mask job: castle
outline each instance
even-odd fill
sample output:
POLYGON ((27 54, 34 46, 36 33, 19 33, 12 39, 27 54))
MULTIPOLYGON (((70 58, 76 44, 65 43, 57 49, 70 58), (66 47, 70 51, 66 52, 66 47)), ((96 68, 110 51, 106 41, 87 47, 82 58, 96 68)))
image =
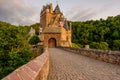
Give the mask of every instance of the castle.
POLYGON ((60 9, 58 3, 54 10, 53 9, 52 3, 51 3, 49 4, 48 4, 44 6, 43 7, 40 14, 40 37, 42 41, 43 39, 43 43, 44 47, 56 47, 61 46, 66 47, 70 47, 72 46, 71 41, 71 22, 68 26, 68 23, 66 19, 60 9))

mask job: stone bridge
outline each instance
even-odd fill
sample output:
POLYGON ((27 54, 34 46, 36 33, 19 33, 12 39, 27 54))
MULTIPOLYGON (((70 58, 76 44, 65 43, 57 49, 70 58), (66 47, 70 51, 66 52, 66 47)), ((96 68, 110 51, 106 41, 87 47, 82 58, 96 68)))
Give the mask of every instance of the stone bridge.
POLYGON ((60 48, 51 48, 47 50, 40 56, 28 63, 19 68, 3 79, 4 80, 120 80, 120 65, 119 67, 120 61, 120 52, 105 51, 91 50, 80 49, 64 48, 66 50, 64 50, 60 48), (67 50, 69 51, 66 51, 67 50), (103 62, 104 61, 106 62, 103 62))

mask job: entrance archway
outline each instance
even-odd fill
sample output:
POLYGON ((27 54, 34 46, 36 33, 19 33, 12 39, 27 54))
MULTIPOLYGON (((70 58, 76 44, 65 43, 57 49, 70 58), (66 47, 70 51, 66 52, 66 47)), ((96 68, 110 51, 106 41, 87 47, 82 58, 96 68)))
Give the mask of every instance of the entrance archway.
POLYGON ((54 38, 50 38, 48 42, 48 46, 49 48, 53 48, 56 47, 56 39, 54 38))

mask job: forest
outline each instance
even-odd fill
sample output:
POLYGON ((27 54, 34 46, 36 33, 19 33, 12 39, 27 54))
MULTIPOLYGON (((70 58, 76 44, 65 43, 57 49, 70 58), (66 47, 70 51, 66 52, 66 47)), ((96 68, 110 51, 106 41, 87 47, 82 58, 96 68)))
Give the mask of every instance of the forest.
POLYGON ((111 50, 120 50, 120 15, 118 15, 114 17, 112 16, 109 17, 105 20, 101 18, 100 20, 91 20, 82 22, 78 22, 68 21, 72 23, 72 37, 73 47, 79 48, 83 48, 86 44, 90 45, 90 48, 96 49, 111 50))
POLYGON ((17 68, 26 63, 32 59, 32 54, 30 50, 30 46, 29 48, 27 41, 29 36, 28 37, 28 33, 30 29, 30 27, 28 26, 19 26, 11 25, 10 23, 2 22, 0 20, 0 79, 1 79, 13 71, 17 68))
MULTIPOLYGON (((36 23, 32 25, 28 26, 24 26, 18 25, 20 26, 12 25, 12 24, 0 21, 0 80, 7 75, 19 67, 28 62, 37 56, 41 54, 36 53, 36 51, 35 52, 34 50, 35 54, 32 53, 31 48, 33 47, 32 45, 36 44, 41 41, 40 40, 38 36, 37 36, 39 33, 39 23, 36 23), (35 30, 35 35, 31 36, 30 35, 29 33, 31 28, 32 26, 35 30)), ((39 51, 43 48, 37 50, 37 51, 40 50, 39 51)))

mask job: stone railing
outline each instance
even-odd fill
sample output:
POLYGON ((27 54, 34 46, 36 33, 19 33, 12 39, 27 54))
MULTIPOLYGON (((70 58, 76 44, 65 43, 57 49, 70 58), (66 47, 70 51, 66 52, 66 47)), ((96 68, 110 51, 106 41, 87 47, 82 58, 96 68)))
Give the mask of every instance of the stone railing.
POLYGON ((47 78, 49 71, 49 54, 47 48, 44 53, 33 60, 29 62, 21 67, 17 69, 13 72, 1 80, 47 80, 47 78))
POLYGON ((62 49, 72 52, 83 55, 89 57, 99 60, 104 61, 109 63, 116 64, 120 65, 120 51, 111 51, 105 50, 107 51, 102 50, 88 49, 80 49, 74 48, 62 47, 62 49))

